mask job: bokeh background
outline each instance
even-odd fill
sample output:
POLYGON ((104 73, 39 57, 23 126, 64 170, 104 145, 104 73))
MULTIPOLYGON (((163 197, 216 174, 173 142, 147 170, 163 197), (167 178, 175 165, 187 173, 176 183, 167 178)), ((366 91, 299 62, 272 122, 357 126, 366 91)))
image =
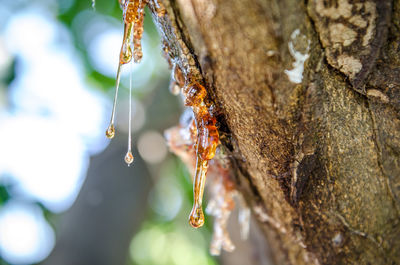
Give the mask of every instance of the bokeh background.
MULTIPOLYGON (((167 64, 161 53, 159 36, 149 14, 146 15, 143 42, 144 57, 141 64, 123 68, 116 118, 117 135, 111 142, 104 133, 110 119, 117 66, 123 31, 122 13, 117 0, 97 0, 93 8, 91 0, 0 0, 0 264, 90 265, 171 264, 246 264, 247 256, 242 254, 254 255, 247 243, 239 242, 238 228, 232 239, 239 249, 225 259, 210 256, 208 250, 211 234, 212 219, 208 218, 204 228, 197 230, 190 228, 187 221, 192 201, 192 184, 187 169, 177 158, 169 153, 163 135, 164 130, 178 123, 183 107, 180 99, 170 94, 168 90, 170 75, 167 64), (123 160, 127 147, 129 83, 129 73, 132 69, 133 81, 133 151, 135 158, 133 166, 127 167, 123 160)), ((260 238, 260 232, 251 232, 260 238)), ((258 238, 255 245, 262 246, 258 238)))

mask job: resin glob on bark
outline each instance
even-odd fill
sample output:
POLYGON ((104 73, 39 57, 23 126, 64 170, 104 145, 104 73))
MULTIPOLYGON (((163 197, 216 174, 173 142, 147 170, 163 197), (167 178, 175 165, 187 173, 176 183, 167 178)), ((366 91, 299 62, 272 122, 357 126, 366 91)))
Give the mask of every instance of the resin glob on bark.
POLYGON ((204 216, 202 208, 202 201, 205 183, 209 160, 215 156, 216 149, 219 142, 219 135, 215 125, 216 121, 215 117, 212 117, 207 108, 204 102, 204 99, 207 93, 204 87, 197 82, 193 81, 188 81, 189 84, 184 87, 182 91, 185 97, 185 105, 192 107, 197 134, 195 145, 196 153, 196 169, 193 182, 194 204, 189 219, 191 225, 196 228, 201 227, 204 223, 204 216))
MULTIPOLYGON (((184 102, 185 106, 191 107, 193 112, 194 118, 191 127, 192 136, 194 140, 193 143, 195 151, 195 170, 193 182, 193 188, 194 202, 192 210, 189 217, 189 222, 192 227, 197 228, 201 227, 204 223, 204 215, 202 207, 202 202, 209 161, 215 156, 216 150, 219 143, 219 135, 216 126, 216 120, 205 103, 205 99, 207 95, 206 89, 200 83, 200 81, 195 79, 194 76, 188 75, 185 76, 177 64, 172 64, 172 83, 170 86, 172 93, 177 94, 181 90, 184 97, 184 102)), ((164 52, 168 48, 164 45, 164 52)))
MULTIPOLYGON (((216 119, 210 110, 213 106, 206 102, 207 92, 203 85, 192 76, 184 73, 176 63, 172 63, 167 56, 167 58, 172 68, 172 76, 170 90, 175 94, 180 91, 184 97, 184 102, 186 106, 191 107, 192 111, 188 109, 183 114, 179 125, 166 131, 165 135, 171 151, 178 155, 188 167, 194 176, 193 181, 193 186, 194 204, 189 217, 189 223, 196 228, 204 225, 204 215, 202 207, 202 201, 207 173, 209 180, 210 201, 206 209, 207 213, 215 217, 214 222, 214 229, 212 241, 210 245, 210 253, 213 255, 219 255, 222 248, 226 251, 233 251, 235 247, 230 238, 227 228, 228 219, 235 206, 235 198, 239 203, 239 221, 242 233, 242 238, 247 238, 250 216, 250 211, 240 193, 234 188, 234 184, 231 178, 230 164, 226 155, 222 154, 221 149, 217 152, 217 148, 219 144, 219 134, 216 125, 216 119)), ((164 52, 169 49, 164 46, 164 52)))
MULTIPOLYGON (((240 193, 235 189, 231 174, 229 161, 220 149, 215 152, 215 156, 213 160, 209 161, 207 170, 208 188, 210 199, 206 211, 210 215, 214 217, 214 229, 212 240, 210 246, 210 253, 213 255, 219 255, 222 249, 226 251, 233 251, 235 247, 230 238, 227 228, 228 220, 236 205, 239 205, 239 221, 243 239, 247 238, 250 216, 250 211, 240 193)), ((183 114, 179 125, 169 129, 165 133, 168 144, 171 151, 181 158, 190 170, 191 174, 196 175, 198 170, 196 166, 198 156, 196 142, 198 138, 198 133, 194 113, 188 108, 183 114)))

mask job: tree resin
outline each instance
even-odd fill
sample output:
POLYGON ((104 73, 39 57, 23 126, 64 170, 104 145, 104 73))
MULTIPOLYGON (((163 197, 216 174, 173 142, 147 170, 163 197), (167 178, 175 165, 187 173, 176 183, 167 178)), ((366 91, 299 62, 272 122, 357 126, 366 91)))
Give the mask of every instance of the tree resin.
MULTIPOLYGON (((215 216, 214 232, 210 248, 211 255, 219 255, 222 249, 233 252, 234 247, 227 230, 227 221, 235 206, 235 197, 239 204, 239 220, 243 237, 247 237, 250 212, 246 205, 242 196, 235 189, 229 169, 230 165, 226 156, 222 154, 221 149, 217 150, 219 143, 219 135, 216 125, 216 119, 210 110, 212 105, 206 102, 207 92, 198 70, 192 67, 196 63, 183 64, 183 69, 177 64, 178 55, 168 47, 167 42, 163 41, 163 49, 165 57, 173 69, 170 88, 171 92, 175 94, 183 93, 184 99, 184 104, 192 109, 189 117, 185 111, 184 117, 179 125, 166 131, 165 135, 170 149, 182 159, 192 172, 193 178, 193 194, 194 202, 189 218, 190 226, 197 228, 203 226, 205 221, 202 203, 207 173, 211 181, 210 186, 211 199, 206 210, 209 215, 215 216)), ((111 139, 115 136, 115 128, 114 124, 121 69, 127 63, 140 63, 143 56, 141 41, 143 34, 144 9, 149 3, 156 18, 162 19, 166 14, 166 10, 159 0, 118 0, 123 10, 124 31, 123 40, 120 52, 116 81, 116 86, 110 123, 106 132, 106 136, 111 139)), ((129 103, 129 125, 128 150, 124 159, 128 166, 134 161, 131 149, 131 97, 129 103)), ((132 76, 130 76, 130 98, 132 90, 132 76)), ((185 58, 190 58, 190 54, 181 54, 185 58)), ((186 46, 185 52, 189 52, 186 46)))
POLYGON ((131 150, 128 150, 126 154, 124 159, 128 166, 130 166, 131 162, 132 164, 134 160, 134 158, 132 154, 131 150))
POLYGON ((106 131, 106 137, 110 139, 112 139, 115 135, 115 131, 114 124, 110 124, 106 131))
POLYGON ((194 202, 192 210, 189 217, 189 222, 191 226, 196 228, 201 227, 204 223, 204 216, 202 208, 202 201, 208 165, 208 161, 212 159, 215 155, 216 149, 219 142, 219 135, 216 126, 216 120, 210 113, 204 102, 205 97, 207 94, 205 88, 197 82, 192 80, 187 80, 187 85, 182 90, 185 100, 185 105, 192 107, 197 131, 197 135, 195 144, 196 154, 196 169, 193 182, 193 188, 194 202))
MULTIPOLYGON (((116 86, 111 117, 109 125, 106 131, 106 138, 112 139, 115 135, 115 125, 114 125, 116 110, 117 100, 120 81, 121 70, 123 65, 130 63, 132 64, 132 58, 134 63, 140 63, 143 55, 141 41, 143 34, 144 9, 149 0, 120 0, 119 3, 123 11, 124 32, 122 45, 120 52, 118 70, 117 68, 116 86)), ((131 101, 132 87, 132 76, 130 76, 130 88, 129 111, 129 127, 128 150, 124 160, 129 166, 134 160, 131 149, 131 109, 132 105, 131 101)), ((131 71, 130 75, 132 75, 132 67, 131 71)))
MULTIPOLYGON (((230 252, 235 249, 234 245, 230 238, 227 228, 227 223, 232 211, 233 211, 237 201, 239 209, 239 221, 242 239, 246 239, 248 234, 250 217, 250 211, 240 193, 235 189, 230 168, 230 163, 226 155, 219 148, 215 153, 214 159, 207 164, 208 188, 210 199, 206 209, 207 213, 214 217, 214 229, 212 240, 210 246, 210 253, 213 255, 219 255, 222 249, 230 252)), ((198 132, 194 115, 189 108, 183 114, 179 125, 169 129, 165 133, 168 145, 171 151, 181 158, 193 175, 204 173, 197 169, 198 161, 197 148, 195 143, 198 138, 198 132)), ((197 227, 204 223, 204 215, 201 209, 201 200, 202 194, 195 195, 200 201, 195 201, 195 205, 190 216, 190 220, 191 224, 197 227)), ((204 186, 197 190, 203 192, 204 186)), ((205 175, 202 179, 205 180, 205 175)))

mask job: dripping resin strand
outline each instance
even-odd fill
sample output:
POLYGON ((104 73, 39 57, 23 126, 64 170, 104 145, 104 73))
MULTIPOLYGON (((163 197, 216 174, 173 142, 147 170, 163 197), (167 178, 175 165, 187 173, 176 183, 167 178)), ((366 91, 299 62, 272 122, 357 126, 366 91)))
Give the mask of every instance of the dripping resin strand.
MULTIPOLYGON (((189 218, 189 223, 192 227, 197 228, 201 227, 204 223, 204 215, 202 207, 202 202, 208 166, 208 161, 212 159, 215 155, 216 149, 219 143, 219 135, 216 126, 216 119, 212 116, 207 107, 204 100, 207 95, 205 88, 200 83, 190 76, 185 76, 177 63, 173 63, 167 58, 168 62, 172 65, 172 80, 170 88, 171 92, 175 94, 177 91, 177 86, 181 88, 184 99, 185 106, 189 106, 192 108, 194 116, 194 123, 191 127, 190 130, 192 137, 195 141, 194 145, 196 161, 193 182, 193 189, 194 203, 189 218)), ((168 46, 164 44, 163 52, 168 53, 168 46)))
MULTIPOLYGON (((143 56, 141 44, 141 40, 143 33, 144 9, 147 3, 147 0, 126 0, 124 1, 120 1, 123 11, 124 31, 123 40, 120 52, 118 71, 117 69, 116 87, 111 118, 110 123, 106 131, 106 136, 111 139, 115 136, 115 127, 114 123, 116 110, 117 99, 120 81, 121 67, 125 64, 132 62, 132 57, 135 63, 139 63, 143 56)), ((124 159, 128 166, 133 162, 134 158, 131 151, 131 128, 129 128, 128 150, 124 159)), ((130 98, 129 111, 129 126, 131 126, 131 100, 130 98)), ((130 80, 130 95, 132 88, 132 80, 130 80)))
MULTIPOLYGON (((209 215, 214 217, 213 234, 210 245, 210 255, 220 255, 222 249, 229 252, 233 251, 235 247, 229 235, 227 227, 230 216, 235 207, 238 209, 239 220, 241 236, 243 240, 247 238, 250 218, 250 211, 241 195, 235 188, 232 173, 230 169, 231 165, 227 156, 221 148, 216 154, 207 171, 207 179, 209 191, 209 199, 208 204, 205 210, 209 215)), ((195 166, 196 156, 194 144, 197 140, 197 130, 191 109, 186 109, 182 115, 179 124, 165 131, 165 135, 170 151, 176 154, 185 164, 193 175, 195 166)))
POLYGON ((201 227, 204 223, 204 215, 202 207, 202 202, 208 165, 208 161, 214 157, 219 141, 219 135, 216 126, 216 119, 210 113, 204 102, 207 93, 204 87, 197 82, 189 79, 187 83, 182 90, 183 94, 185 97, 185 105, 190 106, 193 110, 197 136, 195 145, 196 155, 196 162, 195 173, 193 181, 193 187, 194 203, 189 218, 189 222, 192 227, 197 228, 201 227))
MULTIPOLYGON (((185 86, 183 83, 182 73, 178 66, 175 70, 175 79, 178 79, 179 84, 185 97, 185 105, 192 107, 195 119, 196 127, 196 141, 195 145, 196 155, 196 168, 193 185, 194 203, 189 219, 189 223, 196 228, 201 227, 204 223, 204 215, 202 207, 202 201, 208 165, 208 161, 214 157, 219 140, 219 136, 216 126, 216 120, 210 113, 204 101, 207 94, 205 88, 198 82, 189 78, 185 78, 185 86)), ((114 122, 118 91, 120 80, 120 73, 122 65, 129 63, 133 58, 134 62, 139 63, 143 56, 141 44, 141 40, 143 33, 144 9, 149 0, 120 0, 121 7, 123 5, 124 23, 124 36, 120 54, 113 108, 110 124, 106 132, 107 138, 113 138, 115 134, 115 129, 114 122)), ((164 16, 165 10, 161 3, 156 0, 153 0, 156 8, 156 12, 159 17, 164 16)), ((133 162, 133 157, 130 151, 130 140, 127 154, 124 160, 129 164, 133 162)))

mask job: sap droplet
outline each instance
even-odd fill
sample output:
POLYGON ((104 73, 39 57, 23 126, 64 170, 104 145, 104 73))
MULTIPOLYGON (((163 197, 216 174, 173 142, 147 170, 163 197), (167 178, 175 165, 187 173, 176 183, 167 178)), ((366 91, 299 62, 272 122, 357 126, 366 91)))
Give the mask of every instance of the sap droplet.
POLYGON ((107 129, 106 132, 106 137, 110 139, 112 139, 115 135, 115 129, 114 124, 111 123, 107 129))
POLYGON ((119 87, 120 79, 121 68, 121 64, 120 63, 117 71, 117 75, 116 86, 113 104, 112 112, 111 117, 110 124, 106 132, 106 134, 107 138, 111 139, 113 138, 115 134, 114 121, 115 117, 117 100, 119 87))
POLYGON ((127 152, 124 159, 127 165, 129 166, 133 163, 134 159, 134 158, 132 154, 131 150, 127 150, 129 151, 127 152))
POLYGON ((195 204, 193 207, 193 208, 189 217, 189 224, 194 228, 199 228, 204 225, 204 214, 202 208, 202 206, 200 205, 195 204))
POLYGON ((133 30, 134 24, 132 23, 128 23, 124 25, 124 33, 123 42, 120 53, 120 64, 126 64, 130 62, 132 58, 132 47, 131 42, 132 44, 133 30))
POLYGON ((128 165, 129 167, 133 160, 133 156, 131 152, 132 138, 131 126, 132 116, 132 70, 132 63, 131 61, 130 76, 129 95, 129 117, 128 124, 129 122, 128 137, 128 151, 125 157, 125 161, 128 165))
MULTIPOLYGON (((193 228, 197 228, 201 227, 204 223, 204 216, 202 208, 202 198, 203 198, 206 175, 208 167, 208 160, 204 160, 199 156, 197 156, 196 165, 196 170, 193 183, 193 188, 194 204, 189 218, 189 222, 193 228)), ((198 152, 196 149, 196 153, 198 152)))
POLYGON ((123 45, 122 51, 121 49, 120 62, 122 64, 126 64, 130 62, 132 58, 132 49, 130 45, 125 43, 123 45))

